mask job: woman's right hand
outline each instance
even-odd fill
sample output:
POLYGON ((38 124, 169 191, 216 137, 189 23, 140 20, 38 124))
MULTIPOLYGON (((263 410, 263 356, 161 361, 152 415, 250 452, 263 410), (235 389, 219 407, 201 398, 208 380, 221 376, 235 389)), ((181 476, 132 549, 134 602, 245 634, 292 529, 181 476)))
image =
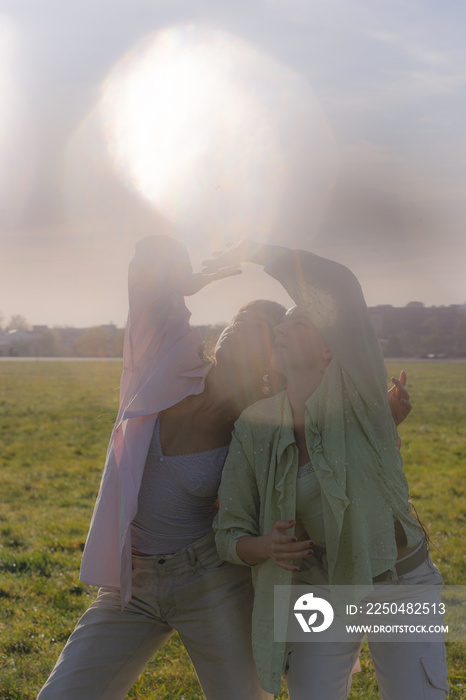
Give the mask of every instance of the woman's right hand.
POLYGON ((268 542, 269 558, 273 560, 275 564, 287 570, 294 571, 298 571, 300 568, 292 564, 292 560, 297 559, 304 558, 314 553, 311 547, 315 544, 312 540, 298 541, 296 537, 286 534, 286 532, 296 524, 296 521, 277 521, 268 537, 268 542))
POLYGON ((226 266, 238 266, 245 262, 249 262, 264 265, 279 251, 284 249, 277 246, 258 243, 249 239, 245 239, 232 246, 223 253, 219 254, 215 254, 213 258, 205 260, 201 263, 206 271, 220 270, 226 266))
POLYGON ((298 571, 298 567, 292 564, 292 560, 307 557, 313 553, 311 546, 315 546, 313 540, 306 540, 298 542, 296 537, 285 533, 297 523, 293 521, 277 521, 268 535, 258 536, 244 536, 238 539, 236 549, 238 556, 248 565, 253 566, 267 559, 272 559, 279 567, 292 571, 298 571))
POLYGON ((231 276, 242 274, 242 272, 239 266, 232 265, 216 271, 208 272, 193 273, 179 279, 176 283, 176 289, 184 296, 190 296, 195 294, 212 282, 231 276))

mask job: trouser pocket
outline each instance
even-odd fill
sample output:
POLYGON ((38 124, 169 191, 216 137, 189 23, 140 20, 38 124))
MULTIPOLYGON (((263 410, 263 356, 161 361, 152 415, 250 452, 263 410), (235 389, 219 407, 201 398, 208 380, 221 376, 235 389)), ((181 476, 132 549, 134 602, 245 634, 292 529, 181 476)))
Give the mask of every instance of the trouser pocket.
POLYGON ((447 680, 448 673, 446 661, 438 658, 434 659, 421 657, 420 662, 425 675, 426 681, 425 700, 436 700, 444 697, 449 688, 447 680))

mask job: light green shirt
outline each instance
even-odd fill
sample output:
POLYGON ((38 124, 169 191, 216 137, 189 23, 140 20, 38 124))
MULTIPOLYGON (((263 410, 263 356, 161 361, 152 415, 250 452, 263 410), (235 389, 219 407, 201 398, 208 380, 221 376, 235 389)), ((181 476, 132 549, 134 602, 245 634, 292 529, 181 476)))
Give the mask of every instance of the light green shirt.
MULTIPOLYGON (((422 529, 411 514, 407 482, 402 469, 402 460, 397 445, 397 435, 387 400, 387 377, 382 355, 358 281, 347 268, 306 252, 284 250, 282 256, 265 270, 282 283, 290 295, 318 328, 332 351, 333 357, 318 388, 307 401, 305 419, 308 452, 321 486, 329 580, 334 585, 372 586, 372 579, 395 564, 397 552, 393 522, 398 519, 404 528, 409 546, 413 546, 422 538, 422 529)), ((219 497, 220 505, 216 527, 216 542, 221 557, 234 563, 245 564, 236 554, 236 540, 243 536, 268 534, 277 520, 295 520, 298 453, 294 438, 292 416, 286 392, 248 408, 237 421, 223 474, 219 497)), ((255 660, 262 686, 269 692, 279 693, 285 644, 273 642, 273 585, 291 583, 291 574, 268 560, 251 568, 255 593, 252 640, 255 660)))

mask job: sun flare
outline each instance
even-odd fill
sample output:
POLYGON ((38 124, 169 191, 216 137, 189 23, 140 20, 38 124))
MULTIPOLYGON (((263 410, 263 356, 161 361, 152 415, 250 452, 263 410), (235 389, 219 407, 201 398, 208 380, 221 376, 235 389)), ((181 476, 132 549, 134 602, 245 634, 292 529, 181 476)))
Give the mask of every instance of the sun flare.
MULTIPOLYGON (((303 162, 302 145, 308 145, 315 166, 317 152, 325 151, 329 161, 331 137, 318 101, 309 86, 301 76, 241 41, 221 32, 205 28, 185 27, 164 30, 145 40, 117 65, 104 84, 101 107, 109 150, 122 178, 173 222, 185 237, 202 237, 214 245, 221 245, 248 235, 266 239, 280 226, 292 187, 293 168, 298 160, 303 162), (298 138, 300 132, 306 135, 305 143, 298 138)), ((304 172, 311 187, 314 176, 304 172)))

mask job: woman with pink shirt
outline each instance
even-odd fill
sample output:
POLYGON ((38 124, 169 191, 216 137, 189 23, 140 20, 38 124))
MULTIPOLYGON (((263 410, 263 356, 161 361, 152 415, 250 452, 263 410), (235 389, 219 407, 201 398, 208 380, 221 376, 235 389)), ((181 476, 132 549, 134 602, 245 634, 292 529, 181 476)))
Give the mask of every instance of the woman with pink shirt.
MULTIPOLYGON (((124 697, 154 654, 178 631, 193 663, 207 700, 261 700, 272 697, 261 688, 253 660, 251 642, 252 588, 248 569, 221 561, 216 551, 212 529, 218 487, 234 424, 243 409, 262 398, 272 345, 272 330, 286 311, 276 302, 256 301, 242 308, 218 339, 212 362, 204 358, 200 333, 189 325, 190 314, 183 297, 197 292, 208 283, 239 272, 235 267, 218 272, 193 274, 186 250, 174 240, 163 236, 145 238, 138 245, 129 272, 129 313, 125 339, 119 411, 109 444, 105 468, 83 556, 80 580, 100 587, 99 593, 74 630, 37 700, 117 700, 124 697)), ((392 396, 396 410, 405 416, 410 409, 409 398, 399 381, 392 396)))

